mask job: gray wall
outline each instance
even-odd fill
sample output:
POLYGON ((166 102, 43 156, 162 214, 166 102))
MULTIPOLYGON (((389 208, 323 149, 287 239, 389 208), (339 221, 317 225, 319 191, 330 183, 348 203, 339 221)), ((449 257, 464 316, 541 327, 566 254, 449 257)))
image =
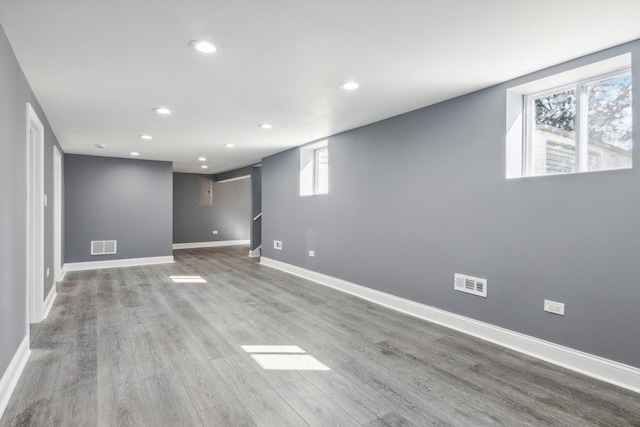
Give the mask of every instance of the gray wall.
MULTIPOLYGON (((44 114, 30 88, 15 57, 4 32, 0 26, 0 199, 2 203, 0 210, 0 225, 1 229, 0 248, 0 378, 5 371, 26 333, 26 194, 27 186, 26 173, 27 169, 26 148, 26 103, 30 102, 45 127, 44 144, 44 190, 49 202, 44 213, 44 268, 53 269, 53 147, 58 143, 44 114)), ((53 285, 53 273, 44 279, 44 298, 48 295, 53 285)))
POLYGON ((250 249, 254 250, 262 245, 262 216, 254 220, 262 211, 262 180, 261 178, 262 170, 260 166, 255 166, 251 168, 251 211, 250 244, 250 249))
POLYGON ((222 181, 231 179, 245 176, 250 175, 252 170, 252 166, 247 166, 229 171, 216 174, 213 175, 215 181, 222 181))
POLYGON ((66 263, 164 256, 172 256, 172 163, 166 162, 124 159, 66 154, 65 159, 65 259, 66 263), (117 255, 90 256, 90 244, 91 240, 117 240, 117 255))
POLYGON ((250 179, 243 179, 226 182, 213 182, 213 201, 212 206, 198 206, 198 178, 214 179, 209 175, 174 173, 173 178, 174 193, 173 200, 173 243, 187 243, 234 240, 248 240, 251 215, 251 196, 250 179), (219 234, 213 235, 212 230, 217 230, 219 234))
POLYGON ((298 180, 299 148, 263 159, 263 255, 475 319, 640 368, 640 279, 640 137, 640 40, 519 79, 329 138, 330 164, 330 194, 300 198, 298 180), (506 88, 627 51, 633 52, 635 168, 627 170, 509 180, 505 180, 505 134, 506 88), (488 299, 453 291, 453 275, 457 272, 488 279, 488 299), (542 311, 544 298, 566 303, 566 315, 562 317, 542 311), (273 250, 273 239, 283 240, 283 251, 273 250), (315 250, 315 258, 308 258, 307 250, 315 250))

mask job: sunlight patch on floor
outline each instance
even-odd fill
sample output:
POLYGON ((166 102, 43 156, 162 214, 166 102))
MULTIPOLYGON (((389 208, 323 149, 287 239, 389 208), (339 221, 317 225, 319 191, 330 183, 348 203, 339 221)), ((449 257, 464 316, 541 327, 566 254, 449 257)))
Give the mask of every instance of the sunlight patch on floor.
POLYGON ((208 283, 200 276, 170 276, 171 279, 176 283, 208 283))
POLYGON ((249 353, 254 360, 265 370, 306 370, 329 371, 330 368, 311 355, 307 354, 303 349, 298 346, 292 345, 243 345, 242 348, 245 352, 249 353))
POLYGON ((240 347, 246 352, 249 353, 279 353, 283 354, 294 353, 307 353, 303 349, 298 346, 292 345, 244 345, 240 347))

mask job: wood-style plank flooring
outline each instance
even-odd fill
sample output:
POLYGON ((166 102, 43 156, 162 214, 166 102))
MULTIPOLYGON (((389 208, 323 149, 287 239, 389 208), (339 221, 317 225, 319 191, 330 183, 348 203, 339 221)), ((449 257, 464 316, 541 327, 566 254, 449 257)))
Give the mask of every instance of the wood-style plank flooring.
MULTIPOLYGON (((58 295, 49 317, 35 328, 32 338, 32 354, 2 420, 0 426, 342 426, 480 426, 485 425, 530 426, 640 426, 640 395, 580 375, 454 331, 388 310, 351 296, 263 266, 246 257, 248 249, 235 247, 175 251, 175 264, 69 273, 58 287, 58 295), (266 370, 241 347, 247 345, 297 345, 303 353, 281 353, 284 367, 313 358, 326 370, 266 370), (173 283, 171 276, 201 276, 207 283, 173 283)), ((256 358, 277 359, 262 348, 256 358)))

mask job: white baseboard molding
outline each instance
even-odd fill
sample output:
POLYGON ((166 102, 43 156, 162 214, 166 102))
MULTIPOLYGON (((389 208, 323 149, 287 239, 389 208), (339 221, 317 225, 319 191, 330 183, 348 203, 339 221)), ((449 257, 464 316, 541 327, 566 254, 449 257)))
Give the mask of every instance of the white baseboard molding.
POLYGON ((199 248, 218 247, 227 246, 246 245, 250 244, 250 240, 230 240, 226 241, 216 241, 204 242, 182 243, 173 243, 173 249, 190 249, 199 248))
POLYGON ((65 272, 112 268, 149 265, 155 264, 170 263, 174 262, 174 256, 163 256, 161 257, 154 257, 138 258, 114 260, 96 261, 72 263, 66 263, 64 266, 65 272))
POLYGON ((53 285, 51 289, 44 302, 43 311, 43 320, 46 319, 52 307, 54 302, 57 295, 56 283, 53 283, 53 285))
POLYGON ((65 277, 67 272, 67 267, 64 263, 59 272, 59 277, 56 279, 56 283, 57 282, 63 281, 65 277))
POLYGON ((261 257, 261 249, 262 245, 259 245, 256 249, 252 250, 249 251, 249 257, 256 258, 261 257))
POLYGON ((607 359, 489 324, 399 297, 279 261, 262 257, 260 264, 283 271, 353 295, 397 311, 453 329, 525 354, 612 384, 640 393, 640 369, 607 359))
POLYGON ((0 380, 0 418, 1 418, 7 406, 24 368, 31 352, 29 345, 29 336, 27 335, 23 340, 2 377, 0 380))

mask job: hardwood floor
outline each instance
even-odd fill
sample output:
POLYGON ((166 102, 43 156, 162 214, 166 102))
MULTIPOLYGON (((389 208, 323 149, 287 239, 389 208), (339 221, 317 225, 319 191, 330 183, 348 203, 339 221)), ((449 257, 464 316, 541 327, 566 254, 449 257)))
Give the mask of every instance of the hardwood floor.
POLYGON ((448 329, 394 312, 351 296, 260 265, 246 257, 247 249, 235 247, 175 251, 175 264, 68 273, 66 280, 58 285, 58 295, 49 317, 36 328, 32 337, 32 355, 1 421, 0 426, 358 426, 471 426, 494 425, 519 426, 611 426, 640 425, 640 395, 603 383, 448 329), (175 283, 169 276, 201 276, 207 283, 175 283), (292 370, 266 370, 257 362, 282 364, 292 370), (297 346, 288 348, 243 350, 243 346, 297 346), (316 367, 329 370, 302 369, 316 367))

